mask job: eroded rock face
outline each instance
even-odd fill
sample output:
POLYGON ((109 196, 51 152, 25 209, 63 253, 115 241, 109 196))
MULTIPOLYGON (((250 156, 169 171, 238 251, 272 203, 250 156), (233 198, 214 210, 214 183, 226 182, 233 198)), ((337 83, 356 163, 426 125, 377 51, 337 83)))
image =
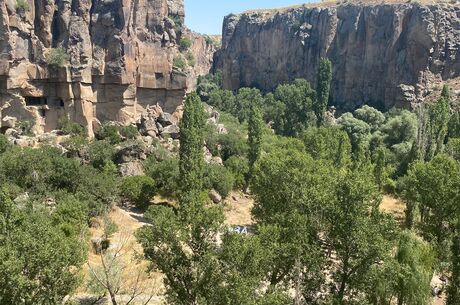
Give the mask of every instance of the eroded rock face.
POLYGON ((87 127, 88 133, 92 134, 93 126, 99 126, 100 122, 108 120, 129 124, 139 119, 146 106, 159 104, 165 111, 172 113, 182 102, 185 93, 194 88, 196 76, 207 73, 211 65, 214 47, 206 42, 205 38, 191 32, 184 27, 184 0, 44 0, 38 1, 28 0, 28 8, 18 8, 15 0, 0 0, 0 100, 2 127, 11 127, 12 118, 35 121, 35 131, 39 133, 56 129, 59 118, 66 117, 87 127), (174 58, 180 54, 179 40, 187 36, 193 42, 187 51, 193 54, 196 62, 195 67, 173 68, 174 58), (50 65, 50 56, 61 47, 67 55, 62 65, 50 65))
POLYGON ((297 78, 304 78, 316 85, 316 73, 321 57, 327 57, 332 61, 333 67, 332 102, 342 109, 351 109, 365 103, 387 109, 393 106, 409 107, 411 103, 419 102, 430 93, 431 87, 438 82, 460 76, 460 5, 456 4, 421 5, 414 3, 392 4, 348 4, 326 7, 299 7, 275 11, 257 11, 227 16, 224 21, 222 50, 217 53, 214 69, 222 69, 224 88, 235 89, 245 86, 256 86, 266 91, 274 89, 278 84, 292 81, 297 78))

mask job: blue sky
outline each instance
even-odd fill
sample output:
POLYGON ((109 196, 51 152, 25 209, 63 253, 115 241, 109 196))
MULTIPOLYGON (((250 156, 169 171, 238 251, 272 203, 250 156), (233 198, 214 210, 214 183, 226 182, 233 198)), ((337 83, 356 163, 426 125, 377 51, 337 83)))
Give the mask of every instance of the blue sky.
POLYGON ((274 8, 309 2, 315 2, 311 0, 185 0, 186 25, 194 31, 206 34, 221 34, 223 17, 231 13, 236 13, 250 9, 263 8, 274 8))

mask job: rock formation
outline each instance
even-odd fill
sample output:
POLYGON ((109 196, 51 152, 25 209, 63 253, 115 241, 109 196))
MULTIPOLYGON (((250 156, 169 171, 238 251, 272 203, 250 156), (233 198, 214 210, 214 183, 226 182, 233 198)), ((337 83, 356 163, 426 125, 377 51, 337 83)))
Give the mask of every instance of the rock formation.
POLYGON ((36 133, 45 132, 55 129, 60 118, 66 117, 85 126, 91 136, 95 127, 108 120, 128 124, 138 120, 146 106, 159 104, 166 112, 172 112, 181 104, 185 93, 195 86, 196 76, 207 73, 211 65, 214 48, 204 37, 191 32, 184 27, 184 9, 183 0, 21 0, 0 0, 0 98, 1 126, 4 130, 15 125, 19 121, 33 121, 36 133), (178 56, 186 60, 186 65, 178 67, 174 64, 178 56), (187 40, 192 43, 181 47, 181 40, 187 40))
POLYGON ((316 85, 316 73, 321 57, 328 57, 333 65, 332 103, 342 110, 352 109, 364 103, 386 109, 396 106, 407 107, 424 99, 440 82, 460 76, 460 3, 453 1, 438 1, 421 4, 409 0, 402 3, 376 4, 371 1, 356 4, 306 5, 284 9, 246 12, 238 15, 229 15, 224 19, 222 48, 216 55, 214 69, 222 69, 224 88, 233 90, 245 86, 255 86, 265 91, 273 90, 278 84, 288 82, 298 78, 306 78, 312 85, 316 85))

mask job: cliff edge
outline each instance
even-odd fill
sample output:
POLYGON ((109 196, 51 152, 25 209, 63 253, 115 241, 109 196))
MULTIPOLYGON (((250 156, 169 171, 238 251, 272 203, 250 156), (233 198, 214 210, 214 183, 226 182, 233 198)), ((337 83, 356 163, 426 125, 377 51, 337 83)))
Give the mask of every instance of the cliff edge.
POLYGON ((446 2, 440 1, 406 2, 356 1, 352 3, 317 3, 273 10, 257 10, 229 16, 224 19, 222 48, 215 56, 214 70, 222 69, 224 88, 233 90, 246 86, 255 86, 265 91, 273 90, 278 84, 289 82, 297 78, 305 78, 315 86, 316 74, 321 56, 329 58, 333 65, 333 77, 331 103, 344 110, 353 109, 363 104, 369 104, 382 109, 388 109, 394 106, 409 108, 412 104, 422 102, 441 82, 458 77, 460 73, 460 3, 453 1, 446 2))

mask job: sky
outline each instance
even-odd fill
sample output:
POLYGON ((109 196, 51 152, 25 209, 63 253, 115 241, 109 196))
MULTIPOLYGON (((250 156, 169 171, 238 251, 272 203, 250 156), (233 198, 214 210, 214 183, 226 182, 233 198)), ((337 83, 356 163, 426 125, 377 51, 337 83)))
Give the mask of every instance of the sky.
POLYGON ((309 2, 313 2, 313 0, 185 0, 185 8, 186 18, 185 22, 188 27, 194 31, 205 34, 221 34, 222 30, 223 17, 231 13, 238 13, 249 9, 268 8, 274 8, 281 7, 309 2))

